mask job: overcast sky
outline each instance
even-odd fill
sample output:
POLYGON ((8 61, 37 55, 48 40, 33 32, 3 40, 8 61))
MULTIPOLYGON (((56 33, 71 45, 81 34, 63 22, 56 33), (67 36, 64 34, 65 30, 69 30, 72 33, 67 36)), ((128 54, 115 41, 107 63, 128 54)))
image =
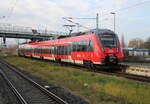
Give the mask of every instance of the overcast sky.
MULTIPOLYGON (((73 17, 79 17, 83 18, 87 17, 87 18, 91 17, 91 18, 96 16, 96 13, 99 13, 100 17, 100 22, 99 20, 100 28, 107 28, 113 30, 113 15, 109 13, 115 11, 116 15, 116 32, 119 36, 119 37, 123 34, 127 42, 132 39, 134 38, 138 38, 145 39, 150 36, 150 0, 0 0, 0 23, 7 23, 24 26, 38 28, 43 29, 47 28, 48 30, 61 31, 66 31, 66 29, 61 25, 68 24, 65 20, 61 18, 66 16, 73 17), (1 17, 5 16, 5 18, 1 17)), ((95 28, 95 20, 78 20, 74 19, 73 21, 78 22, 85 26, 89 28, 95 28)), ((14 43, 17 41, 10 40, 9 38, 8 43, 14 43)), ((81 30, 85 30, 87 29, 81 28, 79 29, 81 30)), ((74 28, 74 32, 78 29, 74 28)))

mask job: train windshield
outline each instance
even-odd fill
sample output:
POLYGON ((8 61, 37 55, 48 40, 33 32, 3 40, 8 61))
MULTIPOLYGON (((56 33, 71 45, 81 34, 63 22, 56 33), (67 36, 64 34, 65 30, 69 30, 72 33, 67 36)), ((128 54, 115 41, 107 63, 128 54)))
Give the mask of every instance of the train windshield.
POLYGON ((117 46, 117 38, 115 34, 100 34, 99 36, 100 44, 101 42, 102 46, 109 47, 113 47, 117 46))

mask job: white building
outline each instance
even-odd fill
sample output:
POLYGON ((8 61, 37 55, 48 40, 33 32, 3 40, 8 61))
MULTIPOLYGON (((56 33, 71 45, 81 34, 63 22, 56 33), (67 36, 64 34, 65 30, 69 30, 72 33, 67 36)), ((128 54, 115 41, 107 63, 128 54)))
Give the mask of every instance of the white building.
POLYGON ((134 48, 131 50, 129 50, 129 56, 148 56, 149 54, 149 50, 147 49, 140 49, 134 48))

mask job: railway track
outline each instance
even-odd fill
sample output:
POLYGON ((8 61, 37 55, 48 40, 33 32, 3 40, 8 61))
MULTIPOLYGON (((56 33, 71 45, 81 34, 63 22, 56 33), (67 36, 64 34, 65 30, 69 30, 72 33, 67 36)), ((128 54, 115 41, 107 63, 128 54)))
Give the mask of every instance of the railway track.
POLYGON ((128 78, 129 79, 142 82, 150 83, 150 77, 142 76, 130 74, 126 74, 128 73, 117 71, 113 72, 99 71, 95 71, 98 73, 109 75, 120 77, 128 78))
MULTIPOLYGON (((150 83, 150 77, 136 75, 130 74, 128 74, 123 71, 122 70, 123 68, 123 70, 127 68, 129 65, 120 64, 120 68, 121 70, 115 71, 114 72, 106 71, 102 70, 104 71, 99 70, 98 68, 94 70, 92 70, 92 72, 94 71, 94 73, 99 73, 109 75, 120 77, 122 77, 133 80, 137 81, 142 82, 150 83)), ((91 73, 91 70, 88 69, 82 66, 70 64, 66 63, 66 65, 64 62, 65 66, 67 65, 67 67, 71 67, 81 69, 86 71, 90 71, 91 73)), ((47 62, 48 62, 50 61, 44 60, 47 62)), ((62 65, 64 64, 60 64, 58 65, 62 65)), ((50 62, 54 63, 53 61, 50 62)))
POLYGON ((20 104, 28 104, 18 91, 15 87, 10 81, 4 72, 0 71, 0 73, 5 81, 6 81, 10 88, 13 92, 13 93, 16 97, 18 100, 20 104))
MULTIPOLYGON (((99 66, 95 69, 94 70, 95 73, 99 73, 107 75, 115 76, 119 77, 123 77, 129 79, 142 82, 150 83, 150 77, 146 76, 139 75, 131 74, 125 72, 126 68, 130 67, 128 66, 130 65, 119 64, 119 67, 115 69, 114 67, 114 70, 111 70, 99 69, 99 66)), ((84 69, 84 70, 91 71, 91 70, 84 69)), ((113 68, 112 66, 111 68, 113 68)))
POLYGON ((0 70, 0 84, 1 82, 0 87, 0 104, 21 104, 21 102, 19 100, 18 96, 14 94, 16 93, 12 91, 15 91, 11 89, 11 87, 4 76, 4 75, 0 70))
POLYGON ((68 104, 67 102, 61 99, 61 98, 50 92, 46 89, 23 74, 15 68, 9 64, 2 60, 0 60, 0 64, 1 64, 0 66, 1 70, 0 72, 3 77, 6 81, 10 87, 12 91, 13 91, 20 103, 21 104, 68 104))
POLYGON ((130 66, 143 67, 150 68, 150 64, 148 63, 120 63, 123 65, 130 66))

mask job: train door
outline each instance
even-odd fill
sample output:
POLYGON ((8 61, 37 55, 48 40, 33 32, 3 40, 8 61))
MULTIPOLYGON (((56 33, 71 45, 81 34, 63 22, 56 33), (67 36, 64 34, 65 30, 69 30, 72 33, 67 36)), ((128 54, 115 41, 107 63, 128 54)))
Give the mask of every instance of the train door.
POLYGON ((72 62, 72 55, 71 57, 72 49, 72 45, 70 44, 66 47, 67 49, 66 48, 67 52, 67 58, 68 62, 72 62))
POLYGON ((92 40, 88 40, 87 55, 87 59, 91 61, 93 57, 93 44, 92 40))

